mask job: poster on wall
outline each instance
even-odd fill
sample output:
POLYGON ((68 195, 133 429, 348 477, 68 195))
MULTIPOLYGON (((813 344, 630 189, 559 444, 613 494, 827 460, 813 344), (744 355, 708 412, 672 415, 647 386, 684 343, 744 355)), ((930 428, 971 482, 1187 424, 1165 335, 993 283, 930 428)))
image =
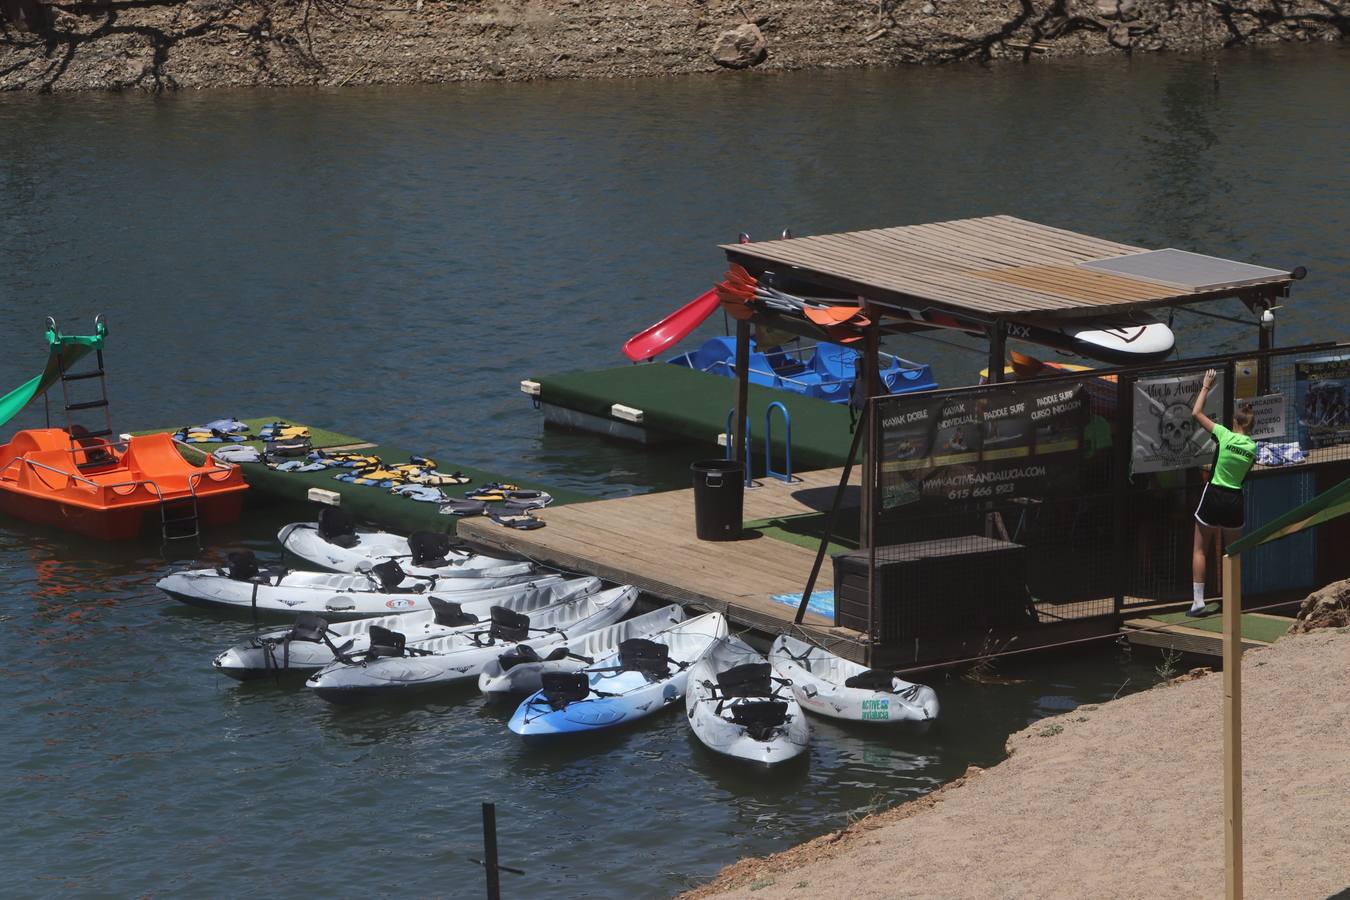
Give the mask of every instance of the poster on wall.
POLYGON ((1295 365, 1297 436, 1301 448, 1305 451, 1342 444, 1350 443, 1350 356, 1297 361, 1295 365))
MULTIPOLYGON (((1208 432, 1197 423, 1192 415, 1192 405, 1203 381, 1203 372, 1196 372, 1188 375, 1138 380, 1135 384, 1131 464, 1133 473, 1143 473, 1194 467, 1212 462, 1215 444, 1208 432)), ((1221 372, 1207 398, 1204 410, 1214 421, 1222 421, 1223 401, 1223 376, 1221 372)))
POLYGON ((920 400, 909 400, 883 407, 881 416, 880 481, 880 501, 884 511, 911 504, 921 499, 920 487, 924 473, 931 469, 933 428, 936 421, 937 404, 920 400))
POLYGON ((881 424, 881 506, 888 511, 923 500, 960 503, 1021 496, 1040 496, 1059 489, 1072 490, 1078 478, 1078 459, 1090 403, 1083 385, 1040 386, 1030 383, 933 400, 913 399, 893 402, 883 409, 881 424))
POLYGON ((1284 394, 1269 394, 1262 396, 1235 400, 1235 408, 1239 409, 1249 405, 1254 415, 1254 425, 1250 435, 1254 440, 1263 441, 1283 440, 1287 432, 1284 394))

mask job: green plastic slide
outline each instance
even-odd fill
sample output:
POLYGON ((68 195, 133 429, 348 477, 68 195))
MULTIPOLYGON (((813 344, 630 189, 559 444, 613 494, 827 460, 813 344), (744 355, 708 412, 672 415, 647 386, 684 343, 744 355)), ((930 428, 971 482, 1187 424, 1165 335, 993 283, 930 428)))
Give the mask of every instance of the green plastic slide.
POLYGON ((100 315, 96 320, 96 334, 88 336, 62 335, 56 327, 54 321, 49 318, 46 336, 49 346, 49 357, 42 373, 26 382, 0 399, 0 426, 6 424, 59 380, 63 368, 68 369, 91 351, 102 349, 107 330, 103 319, 100 315))

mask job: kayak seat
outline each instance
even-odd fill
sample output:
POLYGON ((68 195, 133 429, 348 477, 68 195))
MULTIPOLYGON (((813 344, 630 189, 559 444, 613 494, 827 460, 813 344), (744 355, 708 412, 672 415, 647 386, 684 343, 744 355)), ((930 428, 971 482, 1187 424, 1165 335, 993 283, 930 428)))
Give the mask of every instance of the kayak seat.
POLYGON ((371 567, 370 572, 377 580, 381 591, 390 592, 399 586, 406 579, 406 574, 396 560, 391 559, 371 567))
POLYGON ((582 672, 560 673, 546 672, 541 675, 542 688, 541 693, 553 711, 565 708, 570 703, 585 700, 590 694, 589 676, 582 672))
POLYGON ((250 550, 231 551, 227 554, 228 564, 228 575, 232 580, 241 581, 248 581, 257 576, 260 572, 254 552, 250 550))
POLYGON ((722 698, 727 699, 738 697, 771 697, 773 693, 771 682, 771 668, 769 663, 745 663, 718 673, 717 677, 719 691, 722 698))
POLYGON ((457 627, 476 623, 480 620, 476 615, 464 612, 460 603, 446 600, 434 596, 427 598, 433 610, 436 624, 447 627, 457 627))
POLYGON ((787 349, 781 346, 760 348, 765 358, 775 373, 782 377, 795 377, 805 371, 807 367, 787 349))
POLYGON ((451 540, 449 534, 424 531, 417 531, 410 535, 408 540, 411 556, 411 563, 416 566, 439 567, 446 565, 448 556, 451 550, 451 540))
POLYGON ((774 729, 783 725, 787 718, 788 702, 780 700, 755 700, 734 704, 729 707, 733 723, 745 728, 751 738, 760 741, 767 740, 774 729))
POLYGON ((823 382, 852 383, 856 376, 856 365, 861 356, 851 349, 835 344, 822 343, 817 345, 812 361, 812 368, 823 382))
POLYGON ((369 630, 370 646, 366 654, 366 658, 373 659, 404 656, 406 649, 406 636, 402 634, 380 626, 372 625, 369 630))
POLYGON ((631 638, 620 642, 618 649, 620 668, 664 677, 669 674, 669 647, 665 644, 641 638, 631 638))
POLYGON ((499 656, 498 661, 503 671, 509 671, 517 665, 540 662, 542 661, 535 650, 527 644, 520 644, 499 656))
POLYGON ((530 616, 499 606, 493 606, 490 611, 491 617, 491 624, 489 628, 489 637, 494 640, 513 642, 519 642, 524 640, 529 636, 530 616))
POLYGON ((844 682, 844 687, 873 691, 892 691, 895 675, 889 670, 873 668, 849 677, 844 682))
POLYGON ((339 547, 346 548, 354 547, 360 540, 356 533, 354 517, 346 510, 339 507, 324 506, 320 511, 318 517, 318 534, 325 540, 339 547))
POLYGON ((328 623, 323 619, 314 613, 306 612, 298 615, 288 637, 291 641, 302 641, 318 643, 322 641, 328 629, 328 623))

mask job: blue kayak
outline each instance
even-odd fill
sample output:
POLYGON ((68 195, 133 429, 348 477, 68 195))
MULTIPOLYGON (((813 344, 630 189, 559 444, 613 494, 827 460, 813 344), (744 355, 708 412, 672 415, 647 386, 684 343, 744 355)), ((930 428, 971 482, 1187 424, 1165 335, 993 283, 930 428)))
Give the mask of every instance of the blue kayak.
POLYGON ((545 673, 542 677, 544 688, 522 701, 509 722, 510 730, 527 738, 594 731, 638 720, 683 700, 690 667, 729 632, 725 618, 717 612, 689 619, 648 637, 622 641, 616 653, 579 672, 545 673))
MULTIPOLYGON (((855 377, 855 364, 859 357, 858 352, 842 345, 821 343, 809 348, 772 347, 761 350, 753 339, 750 346, 749 377, 751 383, 838 403, 847 403, 855 377)), ((699 348, 669 359, 668 363, 733 378, 735 363, 735 339, 731 337, 714 337, 705 342, 699 348)), ((879 374, 887 393, 900 394, 936 388, 937 384, 929 366, 882 354, 885 365, 879 374)))

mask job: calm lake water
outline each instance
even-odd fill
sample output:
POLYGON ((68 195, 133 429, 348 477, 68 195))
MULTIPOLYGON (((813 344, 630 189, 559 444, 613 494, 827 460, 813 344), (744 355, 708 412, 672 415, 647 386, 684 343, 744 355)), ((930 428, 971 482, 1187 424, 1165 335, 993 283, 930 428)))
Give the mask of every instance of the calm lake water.
MULTIPOLYGON (((1280 316, 1279 341, 1290 343, 1344 333, 1350 81, 1340 47, 1301 47, 1224 55, 1076 61, 1047 65, 610 82, 132 96, 0 96, 0 392, 32 376, 42 363, 42 317, 82 332, 96 311, 108 315, 115 424, 124 429, 269 413, 397 443, 438 457, 606 496, 685 483, 688 448, 655 453, 544 429, 515 383, 532 374, 621 363, 620 342, 708 286, 724 268, 716 243, 791 227, 798 235, 1004 212, 1129 242, 1180 247, 1311 272, 1280 316)), ((945 720, 926 736, 851 729, 817 721, 809 768, 768 778, 724 766, 705 753, 676 714, 600 741, 547 750, 522 746, 504 727, 510 712, 467 692, 395 707, 333 709, 295 686, 237 685, 214 677, 209 658, 250 629, 164 600, 152 584, 169 565, 153 542, 112 547, 0 522, 0 658, 8 710, 0 774, 8 802, 0 833, 6 893, 480 895, 479 803, 497 801, 503 862, 527 873, 504 876, 506 893, 617 898, 668 895, 746 854, 772 851, 842 825, 848 816, 913 797, 1001 755, 1006 735, 1039 717, 1153 684, 1155 663, 1118 652, 999 667, 1018 684, 983 686, 937 678, 945 720)), ((276 528, 303 512, 268 509, 208 538, 208 555, 239 544, 272 553, 276 528)), ((1177 316, 1186 354, 1254 344, 1252 333, 1177 316)), ((890 349, 933 362, 944 381, 966 380, 981 361, 948 347, 913 341, 890 349)), ((14 424, 40 425, 40 409, 14 424)))

